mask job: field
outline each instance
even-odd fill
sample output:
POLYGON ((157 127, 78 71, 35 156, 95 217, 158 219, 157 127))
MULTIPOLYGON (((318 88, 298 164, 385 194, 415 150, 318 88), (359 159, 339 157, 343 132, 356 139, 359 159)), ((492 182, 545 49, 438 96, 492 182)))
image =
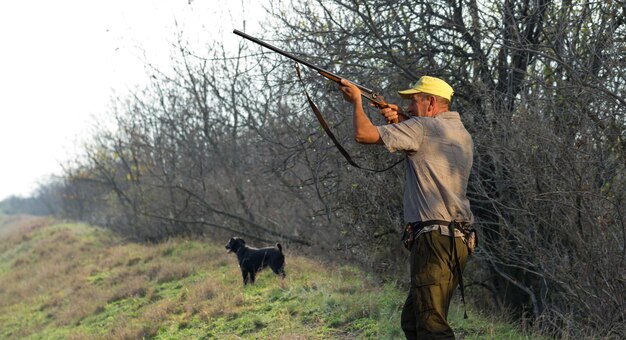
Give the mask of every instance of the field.
MULTIPOLYGON (((0 216, 0 338, 17 339, 31 338, 90 339, 176 339, 180 338, 211 339, 269 338, 274 339, 350 339, 354 338, 403 339, 398 319, 406 293, 394 283, 381 284, 356 267, 324 263, 291 253, 287 248, 286 279, 282 280, 268 270, 259 274, 256 285, 243 287, 235 255, 226 253, 223 245, 204 240, 176 239, 157 244, 140 244, 127 242, 105 230, 87 225, 44 218, 0 216)), ((528 339, 512 326, 470 310, 470 318, 464 321, 462 305, 454 304, 451 308, 450 321, 460 339, 528 339)))

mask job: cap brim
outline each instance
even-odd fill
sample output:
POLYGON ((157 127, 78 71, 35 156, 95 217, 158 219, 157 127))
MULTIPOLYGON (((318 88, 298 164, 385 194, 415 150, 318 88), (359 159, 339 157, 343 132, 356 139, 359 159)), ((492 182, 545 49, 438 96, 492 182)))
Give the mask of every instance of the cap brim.
POLYGON ((415 94, 420 92, 413 89, 407 89, 409 90, 399 91, 398 92, 398 93, 401 97, 407 99, 409 99, 415 94))

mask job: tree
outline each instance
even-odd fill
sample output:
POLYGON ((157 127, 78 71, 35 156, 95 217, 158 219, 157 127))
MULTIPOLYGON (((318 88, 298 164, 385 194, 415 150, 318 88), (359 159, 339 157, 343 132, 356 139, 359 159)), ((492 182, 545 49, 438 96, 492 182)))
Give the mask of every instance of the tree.
MULTIPOLYGON (((443 77, 456 89, 453 105, 474 137, 475 159, 469 192, 482 241, 469 276, 472 296, 486 307, 509 308, 547 333, 562 337, 598 336, 621 337, 625 332, 625 281, 618 274, 625 272, 626 151, 624 110, 626 7, 623 1, 576 3, 569 1, 500 1, 487 4, 473 0, 313 0, 305 1, 274 1, 267 10, 273 16, 264 35, 277 45, 348 79, 380 90, 390 102, 401 103, 395 92, 425 74, 443 77)), ((191 50, 181 35, 171 71, 148 68, 153 80, 146 88, 119 100, 113 111, 116 129, 102 127, 85 149, 84 157, 66 170, 65 210, 75 216, 99 221, 139 240, 159 240, 174 235, 210 234, 217 237, 239 235, 265 242, 281 238, 308 251, 354 260, 384 277, 403 278, 404 256, 399 246, 401 223, 402 168, 397 167, 383 173, 362 172, 347 165, 310 114, 290 61, 242 42, 235 54, 228 54, 218 42, 209 45, 207 54, 191 50)), ((361 147, 352 141, 351 111, 333 85, 316 74, 305 72, 305 87, 320 104, 334 132, 358 163, 375 168, 398 160, 380 148, 361 147)), ((383 125, 375 109, 371 111, 372 119, 383 125)))
MULTIPOLYGON (((474 1, 394 1, 320 0, 304 2, 275 2, 272 10, 278 23, 272 35, 279 36, 293 50, 307 51, 348 77, 361 83, 374 84, 386 91, 392 86, 396 88, 427 74, 443 77, 451 82, 456 91, 454 103, 474 137, 476 156, 471 188, 471 198, 482 236, 482 246, 477 258, 482 264, 473 281, 488 289, 496 305, 504 303, 530 315, 544 327, 561 335, 583 333, 591 329, 605 335, 624 334, 623 282, 614 273, 624 271, 624 127, 624 99, 618 94, 624 92, 624 20, 626 8, 623 2, 599 2, 576 4, 570 1, 504 1, 485 4, 474 1), (589 292, 602 290, 612 293, 589 296, 589 292), (568 327, 570 319, 582 328, 568 327)), ((377 206, 390 194, 381 185, 367 178, 366 196, 377 206)), ((365 194, 360 192, 339 203, 358 202, 365 194)), ((351 216, 357 216, 364 207, 357 207, 351 216)))

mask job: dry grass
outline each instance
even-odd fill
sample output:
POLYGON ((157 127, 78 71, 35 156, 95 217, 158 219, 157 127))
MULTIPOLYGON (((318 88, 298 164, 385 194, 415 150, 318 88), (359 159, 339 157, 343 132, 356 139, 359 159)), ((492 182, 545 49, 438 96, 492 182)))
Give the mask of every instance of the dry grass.
POLYGON ((141 318, 149 324, 157 325, 166 320, 179 309, 179 305, 178 301, 171 299, 163 299, 146 307, 143 312, 141 318))
MULTIPOLYGON (((25 313, 41 313, 57 327, 72 329, 88 317, 103 314, 111 325, 109 338, 139 338, 154 336, 163 324, 174 322, 183 327, 195 317, 208 320, 236 312, 246 302, 240 289, 224 289, 224 285, 240 287, 240 277, 235 258, 216 248, 207 250, 204 244, 191 241, 171 241, 154 245, 144 245, 120 242, 114 238, 105 238, 105 243, 99 242, 80 226, 68 225, 44 228, 45 220, 20 221, 19 228, 11 228, 11 233, 5 232, 0 240, 0 248, 7 265, 5 274, 0 276, 0 308, 0 312, 23 307, 25 313), (194 277, 200 268, 214 267, 223 268, 228 269, 217 277, 194 277), (179 282, 188 278, 192 279, 181 288, 163 288, 171 282, 179 282), (133 306, 123 307, 128 301, 145 301, 133 306), (116 311, 113 305, 119 302, 124 310, 116 311), (127 313, 137 313, 131 318, 127 313)), ((37 329, 15 325, 20 330, 9 334, 26 336, 37 329)), ((65 335, 69 338, 84 338, 85 332, 73 330, 65 335)), ((101 337, 100 332, 86 337, 101 337)))
POLYGON ((188 300, 194 302, 206 301, 213 300, 217 294, 222 288, 216 281, 208 278, 192 285, 189 289, 189 296, 188 300))
POLYGON ((213 303, 202 305, 198 312, 202 320, 206 321, 227 315, 236 315, 236 313, 244 303, 245 299, 243 294, 240 292, 235 292, 233 289, 228 291, 223 291, 218 293, 213 300, 213 303))
MULTIPOLYGON (((33 232, 43 227, 50 225, 52 219, 47 217, 39 217, 19 215, 10 215, 8 216, 4 215, 0 217, 0 238, 6 239, 7 241, 28 240, 31 236, 33 232)), ((0 252, 3 250, 1 247, 0 252)))
POLYGON ((283 281, 267 269, 258 276, 256 285, 244 287, 235 255, 226 253, 222 246, 191 240, 172 240, 159 244, 144 244, 126 243, 104 232, 78 225, 65 224, 52 226, 24 225, 21 232, 15 231, 7 238, 0 238, 0 297, 0 338, 48 337, 53 338, 86 339, 197 338, 258 338, 291 339, 348 338, 357 336, 372 337, 381 334, 396 336, 398 309, 403 299, 392 289, 384 292, 357 269, 326 264, 288 253, 287 278, 283 281))
MULTIPOLYGON (((256 297, 247 296, 242 286, 241 277, 235 256, 224 251, 219 247, 206 248, 204 243, 189 241, 171 241, 154 245, 126 244, 114 239, 107 243, 99 244, 82 235, 71 226, 48 229, 37 227, 25 228, 27 242, 30 246, 14 256, 10 271, 5 275, 0 275, 0 285, 3 289, 1 305, 11 306, 21 301, 29 301, 35 309, 48 316, 55 326, 73 329, 87 318, 102 314, 110 328, 108 335, 87 334, 75 330, 68 332, 67 337, 143 338, 155 336, 162 326, 173 323, 184 329, 192 324, 196 318, 210 324, 221 318, 247 313, 255 308, 256 297), (206 268, 213 268, 211 277, 198 272, 205 272, 206 268), (33 292, 41 293, 38 301, 32 300, 33 292), (169 283, 176 283, 170 289, 169 283)), ((297 259, 289 259, 300 270, 288 272, 289 280, 280 280, 267 270, 260 276, 272 281, 280 292, 289 292, 291 280, 300 282, 306 292, 319 289, 319 280, 308 273, 327 272, 325 265, 312 261, 297 259)), ((338 274, 341 279, 336 288, 344 294, 355 292, 361 287, 351 279, 356 273, 339 270, 338 274)), ((276 313, 275 317, 284 320, 285 325, 289 325, 291 316, 297 314, 298 307, 294 305, 276 313)), ((258 318, 250 321, 251 329, 267 327, 266 322, 258 318)), ((24 240, 23 236, 16 232, 11 240, 24 240)), ((356 314, 365 315, 359 306, 353 305, 356 314)), ((21 335, 31 334, 26 328, 21 335)))
POLYGON ((113 291, 107 302, 112 302, 120 300, 125 299, 136 297, 142 297, 146 296, 151 289, 148 282, 145 277, 137 276, 132 276, 118 285, 111 288, 113 291))
POLYGON ((115 339, 130 340, 151 338, 155 335, 158 328, 154 328, 148 325, 138 324, 140 323, 132 322, 135 320, 129 320, 121 319, 119 323, 115 327, 111 333, 111 338, 115 339))
POLYGON ((194 268, 191 264, 187 263, 182 263, 162 262, 156 267, 157 271, 155 277, 154 277, 157 283, 163 283, 182 279, 191 275, 195 272, 194 268))
POLYGON ((102 311, 107 304, 110 298, 110 292, 88 285, 86 286, 76 286, 68 295, 61 305, 49 312, 54 316, 55 323, 61 326, 76 325, 84 318, 95 313, 102 311))

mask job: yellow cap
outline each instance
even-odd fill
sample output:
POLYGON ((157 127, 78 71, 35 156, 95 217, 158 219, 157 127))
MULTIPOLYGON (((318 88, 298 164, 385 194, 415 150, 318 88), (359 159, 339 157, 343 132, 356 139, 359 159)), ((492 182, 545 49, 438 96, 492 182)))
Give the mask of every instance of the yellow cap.
POLYGON ((454 91, 450 85, 441 79, 429 76, 422 76, 410 89, 397 92, 404 98, 410 98, 413 94, 420 93, 425 93, 435 95, 451 100, 454 91))

